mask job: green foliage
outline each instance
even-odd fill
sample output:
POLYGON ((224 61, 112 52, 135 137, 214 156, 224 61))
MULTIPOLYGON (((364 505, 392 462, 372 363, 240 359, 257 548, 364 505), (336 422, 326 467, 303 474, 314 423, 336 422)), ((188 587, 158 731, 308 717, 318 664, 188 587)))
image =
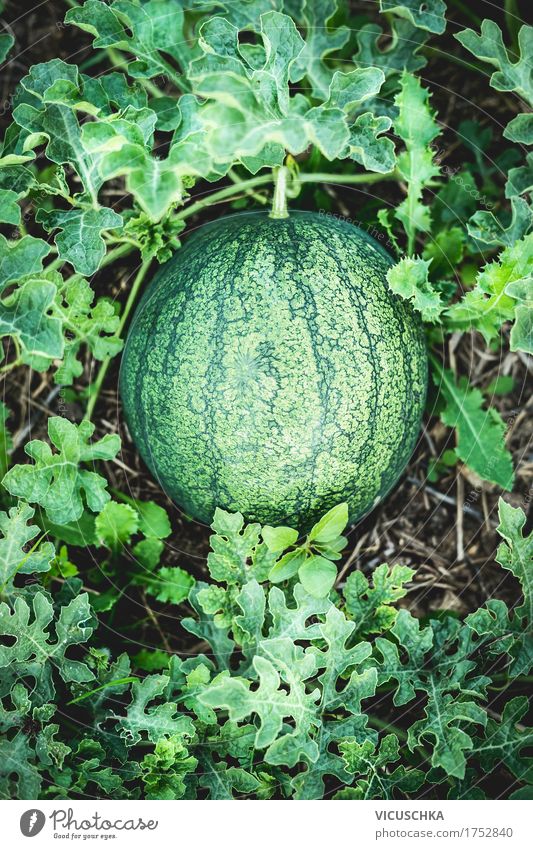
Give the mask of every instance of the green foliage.
POLYGON ((61 258, 71 263, 77 272, 89 276, 97 270, 106 252, 106 246, 102 236, 102 231, 122 226, 122 218, 112 210, 107 208, 85 210, 53 211, 40 210, 37 218, 47 232, 59 231, 54 240, 61 258))
POLYGON ((524 604, 509 611, 504 603, 497 599, 488 600, 485 606, 467 617, 468 624, 476 633, 483 637, 490 637, 493 641, 489 646, 488 656, 497 656, 502 653, 508 655, 511 660, 510 676, 514 677, 523 674, 527 674, 533 666, 533 632, 529 623, 533 608, 533 587, 532 582, 533 560, 532 536, 524 537, 525 516, 522 511, 500 500, 498 532, 503 539, 497 551, 496 560, 520 581, 524 604))
POLYGON ((0 291, 4 290, 8 284, 19 278, 22 267, 24 276, 39 273, 43 268, 43 260, 50 252, 50 246, 42 240, 31 236, 25 236, 21 239, 13 242, 0 235, 0 291))
POLYGON ((290 579, 297 574, 304 588, 313 596, 319 598, 327 596, 334 584, 338 573, 333 562, 340 559, 340 554, 346 543, 346 538, 342 534, 348 522, 348 504, 342 503, 333 508, 317 523, 313 526, 302 545, 294 547, 288 540, 296 542, 297 532, 288 528, 278 529, 278 535, 272 539, 271 531, 265 541, 270 551, 275 554, 281 550, 277 546, 283 541, 283 549, 290 546, 290 550, 276 561, 268 573, 269 579, 275 583, 290 579))
MULTIPOLYGON (((398 799, 414 797, 421 786, 440 799, 446 783, 452 796, 466 776, 472 786, 504 764, 522 787, 531 782, 531 763, 525 755, 533 736, 521 723, 528 703, 524 696, 508 699, 501 712, 487 712, 487 695, 495 670, 512 664, 510 676, 527 675, 526 657, 532 611, 532 537, 524 537, 525 514, 501 501, 499 562, 520 579, 525 603, 511 615, 503 601, 491 600, 462 623, 448 614, 421 623, 396 603, 405 596, 413 571, 405 566, 381 564, 368 579, 356 570, 349 575, 342 598, 315 598, 299 583, 286 583, 283 590, 245 574, 233 583, 234 615, 225 619, 207 610, 184 626, 219 646, 223 653, 218 668, 203 654, 183 659, 157 651, 135 660, 148 673, 142 680, 132 675, 126 654, 111 663, 108 652, 89 648, 95 622, 85 593, 53 606, 44 591, 0 605, 0 630, 9 643, 0 649, 0 724, 3 733, 0 790, 3 796, 70 798, 114 793, 123 798, 141 796, 149 799, 271 797, 320 798, 331 786, 339 799, 398 799), (410 704, 425 700, 405 729, 396 727, 387 708, 387 733, 377 731, 384 691, 389 692, 400 720, 410 704), (84 712, 79 736, 61 723, 64 709, 84 712), (83 736, 84 727, 94 728, 93 735, 83 736)), ((249 542, 265 535, 280 557, 295 538, 286 529, 243 527, 240 517, 221 513, 217 518, 218 533, 235 534, 249 542)), ((341 510, 319 521, 309 536, 322 546, 336 540, 344 525, 341 510)), ((239 563, 243 555, 235 546, 225 557, 239 563)), ((194 589, 189 597, 195 610, 194 589)))
POLYGON ((469 387, 467 379, 462 377, 458 382, 452 372, 435 363, 435 383, 446 405, 440 415, 444 424, 456 428, 457 438, 456 455, 483 479, 491 481, 508 490, 512 488, 514 477, 511 454, 504 444, 505 424, 498 412, 494 408, 483 409, 483 396, 480 390, 469 387))
POLYGON ((380 67, 387 78, 406 70, 412 72, 419 70, 427 64, 425 58, 418 53, 427 38, 428 34, 422 29, 417 28, 405 18, 393 18, 390 22, 391 34, 389 42, 384 48, 382 39, 383 29, 379 24, 369 23, 362 26, 357 34, 357 52, 353 59, 363 67, 380 67))
POLYGON ((126 51, 136 59, 129 64, 129 73, 136 78, 149 78, 159 74, 170 73, 172 67, 162 54, 167 53, 181 66, 189 57, 183 30, 183 10, 170 0, 151 0, 143 6, 134 2, 115 0, 109 5, 99 0, 88 0, 79 8, 72 9, 66 14, 65 22, 76 24, 96 37, 93 45, 100 48, 117 47, 126 51))
POLYGON ((9 467, 10 454, 12 449, 12 438, 8 427, 7 422, 10 417, 10 411, 3 402, 0 402, 0 475, 3 478, 9 467))
POLYGON ((408 770, 402 764, 393 769, 389 765, 400 760, 400 744, 396 735, 390 734, 383 738, 377 752, 375 743, 369 739, 361 743, 354 738, 340 742, 339 747, 347 772, 358 777, 354 787, 340 792, 334 798, 371 799, 395 798, 395 791, 407 794, 416 792, 424 780, 424 773, 417 768, 408 770))
POLYGON ((523 605, 515 610, 515 615, 524 619, 524 630, 527 630, 527 624, 533 615, 533 539, 529 537, 524 537, 525 517, 523 512, 518 508, 514 508, 502 500, 500 504, 499 513, 500 521, 498 532, 505 542, 500 544, 496 557, 497 561, 506 569, 512 572, 521 583, 524 599, 523 605))
MULTIPOLYGON (((475 56, 497 68, 490 78, 490 85, 498 91, 514 92, 533 107, 533 86, 530 69, 531 68, 533 27, 524 24, 520 29, 518 36, 519 56, 513 62, 504 44, 501 29, 494 21, 488 19, 483 21, 479 35, 469 28, 455 35, 461 44, 475 56)), ((503 134, 512 141, 528 144, 533 143, 533 120, 529 114, 520 114, 510 121, 503 134)))
POLYGON ((245 583, 250 577, 262 581, 267 579, 269 565, 275 559, 270 553, 265 543, 260 541, 261 526, 257 523, 245 525, 242 513, 231 514, 217 508, 212 525, 215 535, 209 538, 212 550, 208 557, 208 567, 212 579, 230 585, 245 583))
POLYGON ((416 310, 420 312, 424 320, 430 322, 438 320, 442 307, 441 298, 439 292, 435 290, 428 278, 428 273, 430 262, 418 257, 413 258, 404 258, 386 273, 390 287, 394 293, 405 299, 410 300, 416 310))
POLYGON ((435 483, 443 476, 449 474, 450 470, 457 465, 458 457, 454 449, 446 449, 442 454, 442 455, 436 458, 429 458, 427 477, 430 482, 435 483))
POLYGON ((25 445, 26 454, 33 460, 34 464, 19 464, 10 469, 2 483, 10 493, 42 507, 50 521, 59 525, 78 520, 82 516, 85 504, 92 512, 100 511, 109 499, 105 479, 96 472, 80 469, 79 464, 113 459, 119 450, 120 442, 118 435, 107 435, 90 445, 89 440, 95 429, 92 423, 85 421, 78 426, 60 417, 49 418, 48 431, 50 441, 57 450, 54 454, 49 445, 41 440, 33 440, 25 445))
POLYGON ((429 93, 415 76, 404 72, 401 79, 401 89, 395 100, 398 111, 398 115, 394 123, 395 133, 401 137, 405 144, 405 149, 398 158, 397 168, 408 187, 407 197, 395 210, 395 216, 401 223, 408 237, 408 253, 413 254, 416 231, 429 232, 431 224, 430 208, 422 203, 422 194, 425 187, 432 185, 440 170, 434 161, 434 154, 430 145, 441 132, 429 104, 429 93))
POLYGON ((161 602, 166 603, 179 604, 186 600, 192 587, 194 584, 194 580, 188 572, 179 567, 161 567, 158 571, 139 580, 145 585, 147 592, 161 602))
MULTIPOLYGON (((28 266, 21 272, 25 275, 19 282, 15 289, 0 301, 0 336, 10 336, 17 340, 21 351, 21 361, 40 371, 50 368, 52 364, 57 364, 56 383, 68 384, 81 375, 83 369, 78 357, 82 345, 87 346, 96 359, 102 360, 119 352, 123 343, 114 335, 119 325, 119 319, 111 303, 102 298, 94 304, 94 294, 87 280, 74 276, 64 282, 60 274, 51 271, 40 273, 36 271, 27 274, 28 266)), ((24 254, 20 260, 26 262, 27 258, 24 254)))
MULTIPOLYGON (((58 58, 32 66, 14 95, 13 123, 6 132, 0 164, 0 189, 4 222, 17 226, 27 201, 45 239, 21 232, 21 238, 0 236, 0 334, 15 340, 15 364, 22 363, 42 371, 55 365, 57 383, 70 384, 82 375, 84 350, 102 362, 119 353, 123 343, 117 334, 124 327, 132 302, 121 320, 109 300, 96 300, 88 279, 107 262, 110 247, 140 251, 144 260, 166 261, 177 247, 188 211, 189 192, 198 178, 214 183, 239 167, 261 177, 292 155, 304 156, 309 147, 322 162, 341 160, 343 171, 356 162, 366 171, 395 176, 406 186, 406 197, 392 210, 379 209, 377 217, 401 252, 404 232, 407 255, 389 275, 393 290, 411 301, 426 322, 442 323, 446 332, 478 330, 491 342, 510 323, 510 350, 530 353, 533 345, 532 295, 529 277, 510 276, 502 292, 513 252, 518 252, 533 224, 529 198, 531 163, 492 166, 485 162, 491 133, 465 120, 459 127, 466 148, 474 154, 475 165, 460 176, 442 167, 435 146, 440 129, 430 105, 430 93, 415 74, 426 63, 419 51, 429 37, 445 32, 445 2, 380 2, 391 36, 382 40, 383 26, 373 21, 351 30, 336 0, 290 3, 203 4, 189 10, 168 0, 137 2, 91 0, 66 12, 71 33, 78 27, 91 35, 96 50, 122 71, 103 70, 96 79, 58 58), (477 285, 458 298, 450 280, 472 242, 506 249, 479 274, 477 285), (505 192, 510 208, 496 214, 486 208, 476 210, 475 198, 499 194, 494 179, 498 169, 509 172, 505 192), (118 213, 108 205, 108 183, 122 180, 126 199, 118 213), (438 185, 441 204, 431 205, 428 194, 438 185), (58 257, 52 261, 49 234, 53 235, 58 257), (397 158, 391 131, 401 140, 397 158), (461 224, 450 229, 442 217, 461 224), (51 165, 41 169, 42 154, 51 165)), ((519 54, 515 59, 505 46, 497 23, 485 20, 479 35, 469 28, 456 36, 466 49, 495 68, 490 85, 533 104, 528 62, 531 27, 523 26, 518 36, 519 54)), ((516 116, 505 131, 510 141, 531 141, 530 115, 516 116)), ((13 37, 4 34, 0 56, 5 58, 13 37)), ((304 571, 314 576, 313 563, 304 571)))
POLYGON ((419 3, 418 0, 406 0, 402 3, 395 0, 380 0, 380 10, 384 12, 395 12, 399 15, 408 19, 416 26, 429 31, 440 34, 444 32, 446 25, 445 15, 446 5, 442 0, 431 0, 425 3, 419 3))
MULTIPOLYGON (((275 168, 289 166, 289 195, 309 204, 308 183, 376 184, 373 204, 361 198, 363 221, 372 207, 399 255, 388 285, 427 322, 437 415, 455 434, 427 471, 432 484, 464 462, 479 478, 507 490, 515 482, 504 419, 486 402, 519 386, 508 373, 474 385, 439 356, 445 342, 478 333, 473 345, 533 355, 533 156, 521 147, 533 143, 532 26, 511 34, 512 48, 495 20, 453 35, 474 73, 488 64, 493 76, 478 81, 513 117, 502 132, 510 147, 494 155, 495 133, 476 121, 461 121, 453 146, 442 142, 429 91, 416 73, 449 50, 449 41, 427 42, 446 31, 445 2, 382 0, 354 23, 345 4, 332 0, 260 0, 183 4, 174 0, 87 0, 65 14, 71 39, 80 29, 91 36, 95 51, 81 68, 57 58, 30 67, 13 92, 12 119, 0 143, 0 335, 4 343, 3 371, 28 370, 53 371, 57 385, 76 384, 74 412, 89 398, 90 408, 81 424, 50 417, 47 441, 38 439, 12 444, 24 429, 0 403, 0 797, 7 799, 240 799, 401 799, 483 798, 497 786, 510 799, 531 799, 533 731, 525 725, 533 657, 533 542, 523 510, 500 499, 496 560, 506 574, 505 599, 493 597, 463 618, 443 610, 419 620, 408 610, 413 569, 399 563, 371 566, 357 547, 356 567, 338 568, 346 546, 347 508, 339 503, 303 537, 298 529, 247 524, 240 513, 215 512, 207 569, 182 551, 164 507, 109 489, 101 461, 114 461, 121 446, 117 434, 95 439, 90 418, 110 360, 117 355, 142 282, 151 266, 170 259, 190 216, 223 200, 246 208, 265 203, 275 168), (119 261, 129 254, 142 261, 136 282, 129 282, 119 261), (122 602, 131 593, 140 611, 138 620, 124 619, 122 602), (104 364, 100 378, 88 381, 92 359, 104 364), (396 183, 382 198, 378 180, 396 183)), ((15 39, 7 32, 0 35, 0 63, 9 62, 15 39)), ((455 128, 453 104, 442 119, 455 128)))
POLYGON ((34 510, 26 503, 20 502, 18 506, 11 508, 8 514, 0 511, 0 529, 2 536, 0 543, 0 594, 10 594, 13 590, 13 580, 17 574, 29 574, 48 571, 55 553, 52 543, 34 539, 39 533, 39 526, 28 524, 34 515, 34 510), (29 551, 25 548, 30 541, 34 541, 29 551))
POLYGON ((14 44, 14 39, 12 35, 3 32, 0 36, 0 61, 2 64, 5 60, 14 44))
POLYGON ((55 638, 50 642, 49 628, 55 617, 52 604, 44 592, 37 592, 29 603, 21 597, 15 598, 12 609, 5 603, 0 604, 0 625, 3 636, 14 638, 14 644, 0 646, 0 668, 13 668, 16 672, 17 678, 21 678, 25 675, 35 676, 35 669, 41 665, 44 669, 44 679, 51 675, 52 668, 57 671, 64 682, 78 684, 93 680, 94 676, 86 663, 67 657, 65 653, 72 646, 84 643, 91 637, 93 616, 88 601, 87 593, 78 595, 67 605, 61 608, 59 616, 54 624, 55 638))
POLYGON ((95 525, 96 536, 99 542, 115 550, 121 545, 130 541, 132 535, 136 533, 138 529, 138 516, 135 510, 127 504, 121 504, 109 501, 100 512, 96 518, 95 525))
POLYGON ((343 592, 346 603, 346 610, 355 623, 358 635, 363 636, 389 630, 393 625, 396 619, 397 613, 394 603, 405 596, 407 591, 404 586, 414 576, 414 570, 406 566, 396 565, 390 568, 386 564, 382 564, 373 570, 372 579, 372 586, 362 572, 355 570, 348 576, 343 592))
POLYGON ((142 779, 144 786, 146 799, 166 799, 170 800, 182 798, 186 790, 184 778, 187 774, 193 773, 198 763, 197 758, 190 756, 184 741, 184 734, 175 735, 158 740, 152 753, 145 755, 141 763, 142 779))
MULTIPOLYGON (((515 306, 516 300, 532 300, 527 288, 533 269, 533 232, 503 250, 499 257, 486 265, 478 275, 475 287, 465 293, 464 297, 449 308, 446 313, 446 321, 452 329, 465 329, 474 328, 482 334, 487 343, 496 338, 504 322, 515 319, 520 328, 519 314, 515 306)), ((520 341, 520 333, 516 341, 520 341)))

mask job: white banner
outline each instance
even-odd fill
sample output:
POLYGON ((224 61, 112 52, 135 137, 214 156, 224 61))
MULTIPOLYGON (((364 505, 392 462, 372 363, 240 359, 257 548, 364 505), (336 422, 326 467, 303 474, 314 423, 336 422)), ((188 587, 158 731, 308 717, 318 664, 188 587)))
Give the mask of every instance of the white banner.
POLYGON ((185 847, 189 849, 257 849, 313 847, 367 849, 372 846, 421 848, 462 846, 499 847, 513 849, 532 849, 532 802, 505 801, 367 802, 357 801, 327 802, 241 801, 224 802, 212 801, 139 802, 133 801, 70 801, 6 802, 0 802, 2 822, 1 846, 10 849, 17 847, 45 848, 76 844, 80 845, 128 847, 185 847))

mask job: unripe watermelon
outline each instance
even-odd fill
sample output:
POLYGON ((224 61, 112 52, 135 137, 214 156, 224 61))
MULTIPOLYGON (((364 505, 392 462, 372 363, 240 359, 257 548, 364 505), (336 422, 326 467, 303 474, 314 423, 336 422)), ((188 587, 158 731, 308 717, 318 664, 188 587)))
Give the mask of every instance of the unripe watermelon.
POLYGON ((225 217, 198 230, 161 270, 144 296, 134 318, 123 355, 120 385, 126 421, 141 455, 165 492, 190 516, 210 523, 216 506, 243 513, 248 520, 306 528, 333 505, 347 500, 352 521, 369 511, 396 483, 411 454, 419 431, 427 385, 427 354, 422 326, 410 307, 390 292, 385 275, 392 262, 388 253, 362 230, 334 217, 295 211, 286 219, 272 219, 262 212, 225 217))

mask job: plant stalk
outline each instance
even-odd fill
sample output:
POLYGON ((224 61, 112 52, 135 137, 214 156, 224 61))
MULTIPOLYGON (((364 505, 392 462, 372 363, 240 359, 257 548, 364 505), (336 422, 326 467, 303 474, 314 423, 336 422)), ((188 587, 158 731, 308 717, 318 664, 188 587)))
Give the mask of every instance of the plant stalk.
POLYGON ((283 165, 273 169, 274 190, 272 204, 272 208, 269 217, 273 219, 283 219, 288 218, 287 194, 288 168, 283 165))
POLYGON ((406 742, 408 738, 408 734, 403 729, 376 716, 369 716, 369 724, 381 731, 388 731, 395 734, 402 741, 406 742))
POLYGON ((504 10, 506 25, 508 32, 512 42, 512 49, 515 55, 512 59, 518 59, 519 55, 519 51, 518 34, 521 27, 521 18, 516 0, 505 0, 504 5, 504 10))
POLYGON ((451 0, 453 6, 461 12, 468 18, 478 27, 480 27, 482 20, 474 11, 470 10, 466 3, 461 0, 451 0))
POLYGON ((66 705, 72 705, 81 702, 95 694, 113 686, 122 685, 139 681, 136 675, 113 680, 93 689, 93 690, 82 694, 68 701, 66 705))
MULTIPOLYGON (((274 179, 274 175, 270 172, 245 180, 238 184, 228 186, 193 203, 181 210, 174 216, 174 220, 185 220, 205 208, 240 194, 245 194, 251 189, 270 184, 274 179)), ((386 174, 376 173, 354 174, 329 174, 324 172, 314 173, 301 173, 298 178, 300 183, 326 183, 344 185, 371 184, 382 181, 399 179, 395 170, 386 174)))
MULTIPOLYGON (((267 198, 252 189, 249 189, 244 193, 248 196, 253 198, 257 202, 263 205, 267 204, 267 198)), ((234 184, 239 185, 242 183, 242 178, 232 168, 228 172, 227 176, 231 179, 234 184)))
MULTIPOLYGON (((121 338, 123 331, 132 309, 136 301, 138 293, 149 269, 151 264, 151 259, 142 263, 135 277, 121 317, 117 333, 118 337, 121 338)), ((96 378, 93 385, 85 416, 86 420, 90 421, 112 358, 108 357, 103 360, 96 378)))

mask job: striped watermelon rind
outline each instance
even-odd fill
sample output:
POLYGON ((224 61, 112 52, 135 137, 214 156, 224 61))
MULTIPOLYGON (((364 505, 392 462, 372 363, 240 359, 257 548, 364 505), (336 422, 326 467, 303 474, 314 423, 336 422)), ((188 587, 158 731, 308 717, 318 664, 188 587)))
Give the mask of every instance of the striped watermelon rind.
POLYGON ((128 335, 121 366, 120 387, 127 424, 141 455, 165 492, 191 517, 210 523, 216 506, 243 513, 247 520, 271 524, 288 524, 304 530, 334 504, 347 500, 352 521, 367 513, 397 482, 413 450, 420 427, 427 386, 427 353, 423 328, 409 305, 391 293, 385 275, 393 261, 387 252, 365 232, 338 218, 306 212, 292 213, 288 219, 272 219, 262 212, 225 217, 198 230, 159 272, 140 303, 128 335))

